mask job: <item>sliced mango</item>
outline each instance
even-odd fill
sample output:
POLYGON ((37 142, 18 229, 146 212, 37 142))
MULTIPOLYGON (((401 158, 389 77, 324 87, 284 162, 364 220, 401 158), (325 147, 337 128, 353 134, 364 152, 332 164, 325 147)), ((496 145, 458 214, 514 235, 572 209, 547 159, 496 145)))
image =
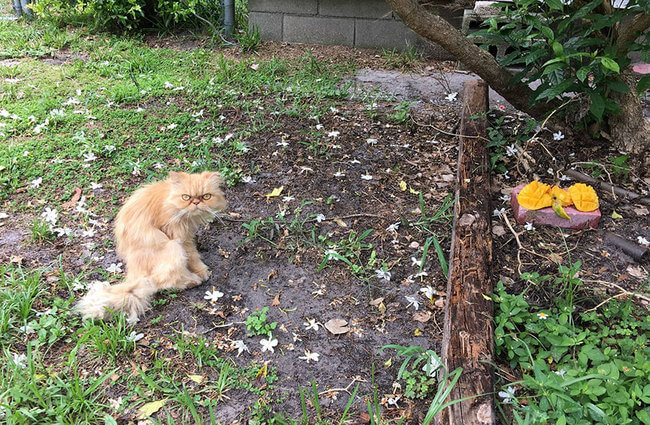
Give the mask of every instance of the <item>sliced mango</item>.
POLYGON ((585 212, 589 212, 598 209, 599 205, 598 197, 593 187, 582 183, 577 183, 568 188, 568 189, 572 202, 577 210, 585 212))
POLYGON ((551 206, 552 204, 552 200, 550 192, 550 186, 536 180, 523 187, 517 197, 518 203, 523 207, 529 210, 535 210, 551 206))

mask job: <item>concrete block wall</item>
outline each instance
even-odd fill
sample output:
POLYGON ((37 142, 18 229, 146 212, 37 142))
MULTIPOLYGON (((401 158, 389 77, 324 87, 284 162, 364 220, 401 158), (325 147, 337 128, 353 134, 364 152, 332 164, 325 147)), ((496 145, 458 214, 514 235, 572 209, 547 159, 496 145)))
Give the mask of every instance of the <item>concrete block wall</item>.
MULTIPOLYGON (((445 51, 438 46, 432 45, 417 35, 404 24, 384 0, 249 0, 249 26, 258 28, 262 39, 283 42, 315 44, 330 44, 375 49, 394 49, 403 50, 409 45, 430 56, 442 59, 449 58, 445 51)), ((460 28, 462 12, 457 16, 450 17, 452 22, 460 28)))

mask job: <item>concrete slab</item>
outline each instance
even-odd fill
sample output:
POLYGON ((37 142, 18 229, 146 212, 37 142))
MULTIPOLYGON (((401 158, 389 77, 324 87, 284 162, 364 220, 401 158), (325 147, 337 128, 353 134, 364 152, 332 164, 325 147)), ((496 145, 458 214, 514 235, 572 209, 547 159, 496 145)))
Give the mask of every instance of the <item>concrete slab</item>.
POLYGON ((513 189, 510 201, 514 216, 518 224, 532 223, 533 224, 575 229, 592 228, 597 228, 601 216, 600 209, 590 212, 585 212, 579 211, 571 206, 563 208, 567 214, 572 219, 568 220, 560 217, 549 207, 538 210, 529 210, 518 204, 517 197, 521 189, 526 185, 522 184, 513 189))

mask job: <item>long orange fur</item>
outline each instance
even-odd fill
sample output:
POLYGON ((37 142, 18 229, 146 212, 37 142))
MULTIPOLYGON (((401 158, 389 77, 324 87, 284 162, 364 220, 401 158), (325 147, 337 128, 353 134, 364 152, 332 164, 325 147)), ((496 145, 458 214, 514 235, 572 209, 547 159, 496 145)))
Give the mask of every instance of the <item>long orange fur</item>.
POLYGON ((147 185, 135 191, 124 204, 116 217, 114 229, 118 255, 126 262, 126 277, 122 283, 111 286, 100 284, 93 286, 77 305, 76 309, 85 318, 106 318, 113 312, 122 311, 133 321, 149 308, 152 295, 163 289, 184 289, 196 286, 208 278, 210 273, 207 267, 201 260, 195 245, 195 234, 198 229, 212 220, 215 214, 226 207, 226 202, 220 187, 223 182, 218 172, 207 172, 191 174, 179 172, 170 172, 166 180, 147 185))

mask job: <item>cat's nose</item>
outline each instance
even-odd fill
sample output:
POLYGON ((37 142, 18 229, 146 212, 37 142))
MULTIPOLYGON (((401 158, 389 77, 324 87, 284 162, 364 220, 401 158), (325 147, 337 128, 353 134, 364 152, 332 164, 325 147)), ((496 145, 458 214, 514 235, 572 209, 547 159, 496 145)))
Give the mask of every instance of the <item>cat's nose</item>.
POLYGON ((196 198, 195 197, 192 201, 193 204, 197 205, 201 202, 200 199, 196 198))

